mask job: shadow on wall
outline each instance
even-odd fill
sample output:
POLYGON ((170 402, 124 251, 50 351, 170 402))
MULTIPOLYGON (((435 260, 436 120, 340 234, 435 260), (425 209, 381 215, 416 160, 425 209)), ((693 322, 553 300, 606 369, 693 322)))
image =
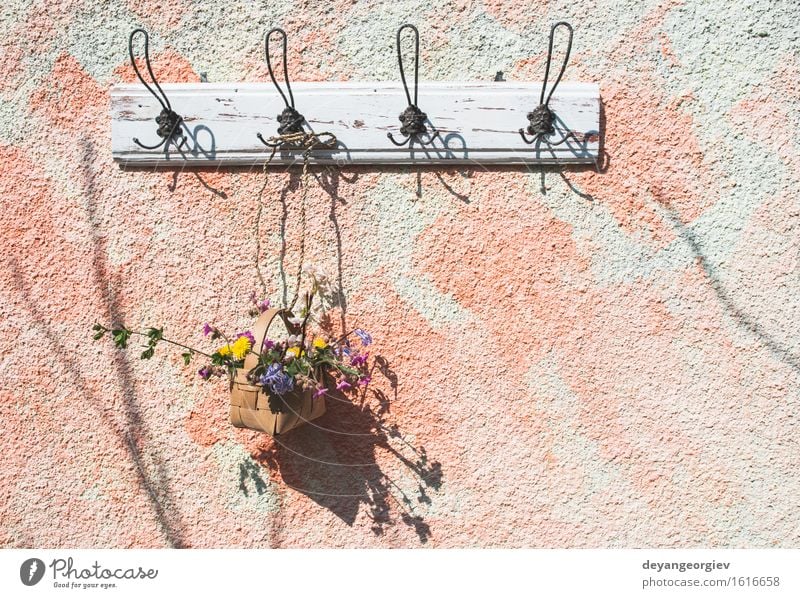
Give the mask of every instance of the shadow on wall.
MULTIPOLYGON (((328 393, 326 415, 284 436, 260 441, 253 453, 253 458, 264 467, 279 473, 283 484, 295 491, 299 492, 333 513, 348 525, 353 526, 362 504, 368 506, 371 528, 376 535, 382 535, 386 527, 396 523, 390 501, 394 501, 399 510, 399 520, 413 529, 423 544, 431 537, 430 527, 416 511, 416 507, 431 504, 428 489, 438 490, 442 483, 441 463, 429 460, 424 447, 416 447, 405 440, 397 427, 386 424, 385 418, 390 408, 389 398, 379 390, 369 388, 352 400, 339 393, 328 393), (377 461, 382 452, 414 476, 416 487, 410 496, 377 461)), ((377 356, 375 369, 388 379, 396 394, 397 377, 383 358, 377 356)), ((263 477, 244 467, 240 473, 241 488, 246 492, 245 482, 248 477, 264 486, 263 477)), ((380 459, 392 467, 391 459, 380 459)), ((401 473, 404 480, 409 478, 401 473)))
MULTIPOLYGON (((370 389, 353 401, 340 394, 328 394, 326 415, 280 438, 260 438, 251 453, 261 468, 247 460, 239 465, 239 491, 247 495, 251 487, 259 495, 268 491, 267 480, 277 472, 283 485, 308 497, 317 504, 329 510, 348 525, 353 526, 363 505, 367 505, 374 534, 379 535, 396 522, 391 502, 396 502, 400 522, 413 528, 423 544, 432 537, 431 528, 415 510, 432 502, 428 490, 439 490, 443 480, 441 464, 428 458, 425 447, 417 447, 406 441, 398 428, 386 423, 391 401, 380 390, 370 389), (411 475, 416 487, 410 493, 407 473, 411 475)), ((337 262, 333 287, 325 298, 330 305, 338 308, 340 335, 348 330, 346 297, 344 292, 342 236, 337 216, 337 205, 346 203, 340 194, 340 183, 354 184, 364 168, 356 166, 347 169, 346 175, 341 168, 327 167, 311 169, 310 174, 330 198, 329 219, 333 227, 337 262)), ((281 241, 278 263, 283 305, 289 304, 295 290, 295 272, 287 272, 287 229, 290 219, 288 198, 302 191, 302 175, 298 168, 285 170, 288 179, 280 192, 279 234, 281 241)), ((580 165, 536 167, 544 177, 546 172, 558 172, 574 192, 588 200, 594 199, 574 187, 563 173, 587 170, 607 171, 609 162, 601 134, 600 161, 597 165, 580 165)), ((449 194, 466 204, 471 198, 455 189, 442 177, 441 166, 412 168, 382 168, 387 172, 409 172, 416 170, 419 196, 421 192, 420 173, 431 171, 449 194)), ((469 177, 476 168, 488 172, 535 172, 532 166, 483 166, 451 170, 452 174, 469 177)), ((397 380, 387 361, 379 357, 376 361, 378 371, 388 379, 396 396, 397 380)), ((228 197, 225 193, 206 184, 198 173, 203 168, 195 168, 195 174, 203 185, 219 197, 228 197)), ((605 130, 605 112, 601 101, 600 118, 601 133, 605 130)), ((256 267, 260 274, 261 246, 256 246, 256 267)), ((169 189, 173 192, 177 185, 177 173, 169 189)), ((260 237, 258 225, 255 233, 260 237)))
POLYGON ((692 229, 684 224, 675 210, 670 206, 662 201, 661 205, 667 210, 668 217, 676 231, 676 235, 687 243, 724 310, 730 315, 734 322, 745 330, 771 351, 774 356, 790 366, 800 373, 800 357, 781 341, 771 336, 757 320, 738 307, 732 295, 719 281, 719 277, 714 268, 703 252, 702 246, 692 229))
MULTIPOLYGON (((113 430, 128 453, 139 487, 145 494, 152 509, 155 522, 166 544, 174 548, 185 547, 182 518, 168 486, 164 459, 152 443, 146 451, 143 445, 149 440, 149 432, 144 421, 131 370, 125 355, 114 350, 112 361, 114 376, 120 387, 122 421, 117 421, 108 409, 108 396, 97 396, 81 371, 81 366, 70 356, 75 352, 65 346, 60 335, 52 326, 52 316, 40 312, 32 290, 15 255, 8 256, 15 291, 22 299, 21 305, 26 309, 33 325, 42 335, 50 349, 49 355, 60 361, 64 372, 75 391, 92 405, 103 425, 113 430)), ((85 206, 92 233, 92 256, 91 267, 95 285, 105 300, 105 314, 113 324, 120 324, 123 319, 116 293, 107 269, 106 252, 102 239, 97 233, 101 224, 97 218, 95 174, 91 166, 96 160, 95 146, 85 139, 81 143, 83 150, 82 163, 85 206)), ((50 252, 57 255, 57 247, 50 252)))
MULTIPOLYGON (((677 237, 686 242, 723 308, 737 324, 753 336, 779 359, 800 372, 800 355, 793 352, 791 347, 770 335, 754 317, 746 313, 738 306, 732 293, 723 286, 715 269, 704 253, 701 243, 692 229, 683 222, 678 213, 666 198, 658 196, 657 201, 665 210, 666 214, 674 229, 677 237)), ((598 174, 606 174, 611 166, 611 157, 605 145, 606 125, 605 105, 601 98, 600 107, 600 128, 601 132, 599 152, 600 158, 596 167, 598 174)), ((589 201, 594 201, 595 197, 580 190, 563 174, 568 171, 585 170, 584 168, 567 167, 563 169, 555 169, 574 194, 589 201)), ((546 194, 545 181, 545 169, 542 169, 541 192, 546 194)))
MULTIPOLYGON (((433 536, 430 528, 418 511, 432 502, 429 491, 439 489, 443 483, 441 464, 428 458, 425 447, 416 447, 406 440, 397 427, 386 422, 391 400, 381 391, 370 387, 362 391, 358 397, 349 398, 340 393, 328 393, 326 415, 286 435, 273 439, 261 434, 249 448, 254 461, 246 460, 239 464, 239 491, 246 496, 251 492, 264 495, 268 490, 268 479, 277 477, 278 484, 309 497, 313 502, 332 512, 349 526, 355 525, 360 510, 366 504, 373 534, 382 535, 386 528, 400 522, 412 528, 423 544, 433 536), (409 490, 409 479, 413 480, 413 490, 409 490)), ((323 294, 323 301, 337 313, 337 323, 330 320, 323 325, 335 338, 350 330, 347 323, 347 301, 344 289, 343 241, 336 207, 347 204, 340 194, 340 183, 355 184, 362 169, 356 168, 345 175, 339 168, 325 167, 312 170, 309 174, 330 198, 329 219, 333 228, 336 256, 336 270, 323 294)), ((287 263, 287 233, 290 226, 305 226, 293 219, 301 214, 290 213, 290 197, 302 193, 302 170, 286 169, 287 180, 279 194, 280 209, 278 231, 281 242, 278 255, 278 277, 283 305, 290 304, 298 289, 296 269, 287 263)), ((376 356, 373 377, 383 375, 396 397, 397 377, 385 359, 376 356)), ((255 265, 262 282, 260 232, 263 205, 257 213, 255 265)), ((279 513, 270 544, 274 547, 281 546, 279 513)), ((227 196, 222 190, 211 190, 219 196, 227 196)), ((178 183, 175 177, 170 190, 178 183)))
MULTIPOLYGON (((367 504, 372 530, 377 536, 383 534, 386 527, 395 524, 391 502, 395 502, 401 522, 413 528, 423 544, 431 537, 431 529, 415 508, 432 503, 427 491, 440 489, 442 482, 441 463, 430 461, 424 448, 414 446, 405 440, 396 426, 387 425, 385 418, 390 409, 390 400, 382 391, 369 387, 357 397, 349 398, 338 392, 328 392, 326 414, 283 437, 260 440, 252 454, 254 459, 270 472, 279 472, 282 484, 304 495, 333 513, 348 525, 353 526, 362 506, 367 504), (403 483, 394 480, 385 467, 400 466, 403 483), (416 487, 411 497, 403 487, 408 485, 408 473, 412 474, 416 487)), ((350 330, 347 323, 347 304, 343 281, 343 256, 342 237, 337 215, 337 206, 346 202, 339 194, 340 182, 354 183, 359 176, 357 171, 347 177, 337 168, 323 168, 313 175, 319 185, 330 197, 329 219, 335 236, 336 274, 322 297, 329 306, 337 308, 339 321, 322 323, 332 336, 338 337, 350 330)), ((293 171, 281 193, 282 210, 280 227, 281 245, 279 268, 284 290, 284 302, 288 301, 285 262, 286 253, 287 193, 299 190, 302 175, 293 171)), ((397 392, 397 377, 386 360, 378 355, 371 375, 381 375, 387 380, 395 396, 397 392)), ((256 489, 265 488, 262 475, 250 465, 241 465, 240 490, 246 492, 248 478, 255 483, 256 489)))
MULTIPOLYGON (((330 217, 334 225, 338 244, 337 253, 339 260, 339 282, 341 287, 341 236, 335 212, 336 203, 347 203, 339 194, 340 181, 350 184, 356 183, 361 173, 370 172, 393 173, 412 174, 416 176, 416 198, 423 197, 422 173, 432 173, 443 189, 454 198, 468 205, 472 201, 469 194, 458 191, 444 176, 471 178, 476 171, 491 173, 496 172, 541 173, 541 192, 546 193, 545 174, 553 172, 558 173, 575 194, 590 201, 594 199, 591 195, 582 192, 565 177, 565 172, 595 171, 599 174, 606 174, 610 165, 610 155, 605 147, 606 125, 605 104, 601 97, 599 103, 599 132, 598 161, 592 164, 530 165, 518 164, 508 165, 486 164, 472 164, 446 167, 440 164, 384 165, 378 167, 361 165, 328 166, 312 165, 308 172, 331 198, 331 210, 330 217)), ((280 170, 274 170, 275 174, 282 172, 287 175, 288 181, 281 191, 280 200, 282 209, 280 224, 281 237, 284 241, 281 250, 279 266, 282 283, 286 289, 286 274, 283 268, 286 254, 285 235, 288 218, 287 198, 290 193, 295 193, 300 189, 302 177, 301 161, 280 170)), ((190 172, 203 187, 221 199, 227 199, 229 195, 225 191, 215 188, 204 179, 200 174, 219 172, 219 168, 195 163, 183 164, 180 170, 174 172, 172 182, 168 187, 171 193, 177 189, 179 173, 190 172)), ((224 167, 227 172, 249 173, 262 172, 261 168, 237 165, 224 167)), ((123 169, 131 171, 149 171, 148 167, 125 165, 123 169)), ((585 150, 585 143, 574 148, 575 155, 581 155, 585 150)), ((461 135, 456 137, 463 142, 461 135)))
POLYGON ((546 196, 548 188, 546 184, 546 174, 550 172, 556 172, 567 185, 572 193, 583 199, 589 201, 594 201, 595 197, 578 189, 566 175, 565 172, 580 172, 593 170, 599 175, 606 174, 610 167, 611 157, 605 145, 606 127, 605 105, 601 98, 599 104, 599 132, 598 159, 595 164, 583 165, 545 166, 540 167, 540 193, 546 196))

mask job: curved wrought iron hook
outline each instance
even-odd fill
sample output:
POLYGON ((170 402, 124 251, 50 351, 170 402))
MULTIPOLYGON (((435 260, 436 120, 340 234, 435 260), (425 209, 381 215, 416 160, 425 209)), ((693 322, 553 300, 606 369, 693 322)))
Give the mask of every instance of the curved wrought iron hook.
POLYGON ((542 140, 552 146, 560 145, 572 137, 577 139, 573 132, 569 132, 556 142, 551 142, 545 138, 555 134, 555 114, 549 107, 549 103, 564 74, 570 57, 574 34, 572 26, 567 21, 559 21, 551 26, 544 78, 541 89, 539 105, 532 111, 527 114, 529 123, 527 127, 518 131, 525 143, 532 144, 542 140), (563 62, 558 75, 545 99, 553 54, 555 32, 560 26, 568 30, 568 42, 563 62), (525 134, 526 130, 533 137, 529 140, 525 134))
MULTIPOLYGON (((279 135, 303 133, 304 116, 295 109, 295 103, 288 73, 288 62, 287 57, 288 43, 287 36, 284 30, 278 27, 273 27, 265 36, 265 54, 270 78, 285 103, 285 108, 277 118, 279 126, 277 131, 279 135), (270 37, 276 32, 282 39, 283 76, 288 93, 288 98, 279 84, 275 76, 271 60, 270 45, 270 37)), ((283 142, 272 143, 264 139, 261 133, 257 133, 257 137, 268 147, 282 147, 283 142)))
POLYGON ((422 141, 421 136, 428 132, 425 123, 428 116, 417 107, 418 99, 419 53, 419 31, 413 24, 404 24, 397 30, 396 39, 397 55, 401 78, 408 104, 407 108, 400 114, 399 119, 401 123, 400 133, 406 138, 401 143, 394 139, 391 132, 387 133, 389 140, 398 147, 405 145, 415 138, 421 146, 431 145, 440 133, 433 127, 433 134, 426 140, 422 141), (409 29, 413 32, 414 38, 414 91, 412 100, 405 74, 401 49, 401 36, 404 29, 409 29))
MULTIPOLYGON (((128 45, 130 60, 137 78, 162 106, 162 110, 155 120, 158 125, 157 133, 162 139, 158 144, 151 146, 142 144, 135 136, 132 141, 144 149, 151 150, 157 149, 174 139, 184 119, 172 110, 170 101, 158 82, 151 65, 149 54, 149 37, 146 31, 140 27, 131 32, 128 45), (144 79, 136 63, 133 48, 134 37, 141 33, 144 37, 144 53, 146 69, 158 94, 144 79)), ((181 140, 176 146, 179 150, 186 141, 186 137, 180 132, 181 140)))

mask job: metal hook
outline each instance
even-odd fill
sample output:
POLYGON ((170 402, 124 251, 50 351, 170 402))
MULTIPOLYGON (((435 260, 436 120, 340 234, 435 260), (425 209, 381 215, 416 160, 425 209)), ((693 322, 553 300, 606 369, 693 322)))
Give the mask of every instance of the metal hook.
MULTIPOLYGON (((284 101, 285 107, 281 114, 276 117, 279 123, 277 131, 279 135, 303 133, 303 123, 306 119, 295 108, 295 103, 288 74, 287 45, 288 47, 287 35, 283 29, 274 26, 265 36, 265 54, 270 78, 284 101), (276 32, 282 39, 282 51, 284 79, 288 93, 288 99, 278 82, 275 76, 271 61, 270 44, 270 37, 276 32)), ((257 133, 257 137, 268 147, 282 147, 283 142, 272 143, 265 140, 261 133, 257 133)))
MULTIPOLYGON (((130 59, 136 76, 145 87, 158 101, 162 105, 162 110, 155 120, 158 125, 157 133, 162 139, 158 144, 151 146, 144 145, 135 136, 132 141, 144 149, 151 150, 157 149, 170 142, 179 131, 183 118, 172 110, 170 101, 158 82, 152 69, 149 54, 149 37, 146 31, 140 27, 131 32, 128 46, 130 59), (149 75, 158 93, 145 81, 136 63, 133 50, 134 37, 141 33, 144 37, 144 50, 145 64, 149 75)), ((186 137, 181 133, 181 142, 176 145, 179 149, 186 141, 186 137)))
POLYGON ((268 32, 265 37, 265 53, 269 74, 274 84, 284 101, 286 107, 294 108, 295 104, 288 74, 288 63, 287 56, 288 46, 287 35, 283 29, 276 27, 268 32), (289 95, 289 101, 277 81, 274 72, 271 61, 271 56, 269 46, 271 37, 273 33, 278 33, 282 38, 282 51, 284 78, 289 95))
POLYGON ((550 142, 546 138, 555 133, 555 126, 556 115, 549 107, 549 103, 564 74, 570 57, 573 40, 573 29, 571 25, 563 20, 552 25, 550 33, 548 51, 544 78, 541 89, 539 105, 532 111, 527 114, 529 123, 526 129, 521 128, 519 132, 524 142, 528 144, 532 144, 538 141, 543 141, 552 146, 560 145, 572 137, 577 139, 573 132, 569 132, 556 142, 550 142), (553 54, 554 39, 557 28, 563 26, 568 30, 568 42, 563 62, 559 73, 545 100, 545 96, 553 54), (528 139, 525 134, 525 130, 532 138, 528 139))
POLYGON ((400 114, 399 119, 401 123, 400 133, 406 138, 401 143, 394 139, 391 132, 387 133, 389 140, 399 148, 415 138, 421 146, 431 145, 440 133, 433 127, 433 133, 428 140, 423 141, 420 136, 428 132, 425 123, 427 115, 418 108, 419 39, 418 29, 413 24, 404 24, 397 30, 396 39, 397 54, 401 78, 408 104, 407 108, 400 114), (414 92, 412 100, 405 74, 401 49, 401 35, 404 29, 410 29, 414 35, 414 92))

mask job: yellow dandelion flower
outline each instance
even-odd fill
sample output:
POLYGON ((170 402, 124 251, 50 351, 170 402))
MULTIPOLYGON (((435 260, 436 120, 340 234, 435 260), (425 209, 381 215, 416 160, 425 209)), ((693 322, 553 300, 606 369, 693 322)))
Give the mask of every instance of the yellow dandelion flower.
POLYGON ((288 349, 287 348, 286 355, 292 356, 293 358, 297 358, 301 356, 301 351, 300 347, 292 347, 288 349))
POLYGON ((321 337, 316 337, 313 342, 313 347, 319 350, 324 350, 328 345, 326 341, 321 337))
POLYGON ((243 359, 251 349, 251 344, 250 339, 246 336, 240 336, 230 347, 230 349, 233 354, 234 358, 238 360, 243 359))
POLYGON ((232 353, 231 346, 227 344, 220 347, 217 351, 217 352, 220 356, 225 357, 229 356, 232 353))

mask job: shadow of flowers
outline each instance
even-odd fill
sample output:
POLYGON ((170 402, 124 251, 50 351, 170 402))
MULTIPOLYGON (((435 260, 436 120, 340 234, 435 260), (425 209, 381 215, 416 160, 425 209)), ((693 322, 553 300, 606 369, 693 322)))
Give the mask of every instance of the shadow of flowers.
MULTIPOLYGON (((430 528, 418 510, 433 503, 428 491, 440 489, 443 481, 441 463, 430 460, 424 448, 416 446, 406 440, 396 425, 387 423, 391 400, 380 390, 371 388, 354 396, 346 396, 339 392, 330 392, 326 399, 327 408, 325 415, 283 436, 260 439, 252 452, 253 459, 279 477, 283 485, 308 497, 317 504, 329 510, 350 526, 354 525, 361 506, 366 505, 373 533, 381 536, 387 527, 399 522, 413 528, 421 543, 426 543, 432 535, 430 528), (415 490, 408 492, 408 473, 414 478, 415 490), (393 475, 404 478, 402 484, 393 475)), ((397 379, 385 359, 377 356, 373 373, 380 373, 387 379, 396 395, 397 379)))

